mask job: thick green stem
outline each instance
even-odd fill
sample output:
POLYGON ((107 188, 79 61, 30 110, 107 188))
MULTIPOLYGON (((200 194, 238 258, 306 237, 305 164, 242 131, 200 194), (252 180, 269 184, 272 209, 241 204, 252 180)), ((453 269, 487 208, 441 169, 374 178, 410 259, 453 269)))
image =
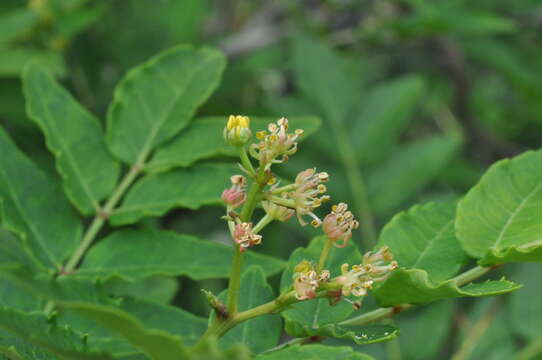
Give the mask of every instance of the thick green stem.
MULTIPOLYGON (((229 281, 228 292, 228 313, 233 317, 237 312, 237 307, 240 284, 240 280, 243 261, 243 252, 240 251, 240 247, 237 243, 235 246, 231 272, 229 281)), ((246 222, 250 220, 257 203, 259 197, 262 190, 263 186, 259 181, 262 176, 261 171, 259 171, 251 185, 245 202, 241 211, 240 218, 241 221, 246 222)))
POLYGON ((332 241, 329 239, 327 239, 326 243, 325 243, 321 253, 320 256, 318 264, 317 271, 320 272, 324 267, 328 256, 330 251, 332 248, 332 241))
POLYGON ((247 170, 253 175, 256 173, 251 161, 250 160, 247 153, 246 149, 243 145, 239 150, 241 163, 246 170, 247 170))

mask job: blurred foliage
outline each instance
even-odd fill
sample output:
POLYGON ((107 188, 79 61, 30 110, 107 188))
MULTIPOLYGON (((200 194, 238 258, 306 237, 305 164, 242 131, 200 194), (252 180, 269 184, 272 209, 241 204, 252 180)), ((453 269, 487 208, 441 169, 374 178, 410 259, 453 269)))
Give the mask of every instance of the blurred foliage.
MULTIPOLYGON (((539 146, 542 127, 542 4, 536 0, 327 0, 274 1, 250 0, 1 0, 0 5, 0 122, 17 144, 45 170, 55 177, 52 156, 46 151, 43 136, 26 116, 20 76, 23 66, 30 61, 39 62, 64 83, 88 110, 103 121, 115 85, 128 69, 164 49, 180 43, 216 45, 228 55, 228 64, 221 85, 198 115, 319 116, 323 124, 280 175, 291 178, 297 169, 317 166, 331 174, 330 192, 335 201, 352 199, 365 231, 354 238, 365 249, 375 244, 375 235, 393 214, 417 202, 432 200, 454 200, 475 184, 485 168, 494 161, 539 146)), ((537 287, 542 269, 523 264, 514 269, 525 288, 506 297, 471 304, 469 300, 443 302, 397 317, 402 333, 397 345, 402 359, 452 358, 457 359, 534 359, 542 353, 542 294, 537 287)), ((177 230, 224 242, 222 212, 207 206, 196 213, 188 210, 170 211, 164 220, 146 220, 138 225, 146 229, 163 228, 177 230)), ((185 308, 201 315, 208 311, 196 289, 202 287, 218 292, 225 287, 223 280, 206 280, 196 283, 185 278, 177 278, 178 285, 165 278, 152 285, 155 290, 185 308)), ((287 226, 263 231, 266 241, 259 251, 286 259, 293 248, 306 245, 304 240, 313 230, 287 226)), ((397 353, 384 344, 358 346, 380 359, 398 360, 397 353)), ((137 285, 119 282, 108 284, 116 293, 144 295, 145 282, 137 285)), ((269 281, 276 290, 279 280, 276 276, 269 281)))

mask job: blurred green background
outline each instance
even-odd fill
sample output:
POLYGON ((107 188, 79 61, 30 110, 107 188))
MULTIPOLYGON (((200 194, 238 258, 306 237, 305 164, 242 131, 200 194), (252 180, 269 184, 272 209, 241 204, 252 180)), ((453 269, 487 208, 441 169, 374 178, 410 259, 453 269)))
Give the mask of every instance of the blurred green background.
MULTIPOLYGON (((52 71, 86 108, 103 119, 115 85, 128 69, 164 49, 180 43, 219 47, 229 58, 221 87, 200 111, 200 115, 222 115, 238 114, 269 116, 317 115, 324 121, 321 130, 300 146, 300 150, 281 171, 283 176, 291 178, 299 171, 313 166, 331 173, 329 192, 334 201, 348 201, 362 221, 363 227, 353 238, 364 250, 373 246, 376 233, 396 213, 418 202, 462 197, 492 162, 538 147, 542 123, 542 2, 535 0, 331 0, 267 1, 259 0, 1 0, 0 5, 0 122, 21 148, 53 176, 58 176, 40 130, 27 119, 19 75, 26 61, 40 61, 52 71)), ((507 297, 440 302, 397 317, 402 333, 399 341, 362 347, 379 359, 530 359, 542 352, 542 293, 537 287, 542 269, 531 264, 507 268, 510 277, 527 286, 507 297)), ((161 219, 148 219, 138 226, 168 228, 227 243, 221 208, 208 207, 196 212, 177 209, 161 219)), ((141 285, 152 297, 173 302, 200 315, 209 312, 198 290, 202 287, 219 292, 226 284, 222 281, 197 283, 181 277, 174 283, 149 281, 141 285)), ((264 230, 265 243, 256 250, 284 258, 295 248, 303 245, 315 232, 291 222, 264 230)), ((361 311, 372 306, 369 300, 361 311)))

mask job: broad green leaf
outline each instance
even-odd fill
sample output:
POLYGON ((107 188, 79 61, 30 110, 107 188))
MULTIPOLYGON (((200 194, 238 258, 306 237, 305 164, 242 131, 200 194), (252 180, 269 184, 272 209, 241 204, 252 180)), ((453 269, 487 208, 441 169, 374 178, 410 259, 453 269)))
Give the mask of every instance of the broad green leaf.
POLYGON ((417 205, 408 210, 397 215, 383 228, 378 243, 378 247, 386 245, 390 247, 392 253, 401 268, 420 269, 427 271, 429 279, 435 282, 447 280, 456 274, 461 266, 467 259, 466 255, 461 248, 454 232, 454 226, 456 203, 451 201, 446 203, 430 203, 423 205, 417 205))
POLYGON ((50 352, 29 343, 16 336, 2 330, 0 330, 0 359, 7 360, 57 360, 58 358, 50 352), (3 358, 2 354, 7 356, 3 358))
POLYGON ((0 277, 0 305, 8 307, 22 311, 37 311, 41 310, 44 304, 40 299, 36 297, 16 286, 7 280, 0 277))
POLYGON ((46 266, 59 268, 64 260, 71 254, 78 243, 82 230, 80 222, 76 214, 64 196, 59 186, 45 174, 22 153, 4 131, 0 129, 0 191, 2 223, 4 227, 18 234, 35 257, 46 266))
POLYGON ((481 259, 480 263, 484 265, 503 263, 514 261, 542 261, 542 223, 536 220, 542 215, 542 151, 529 151, 512 159, 506 159, 498 162, 491 167, 461 201, 458 206, 456 224, 457 235, 461 244, 467 253, 473 257, 481 259))
POLYGON ((424 307, 401 313, 394 318, 397 326, 401 331, 399 339, 401 351, 406 359, 428 360, 438 358, 439 351, 443 346, 447 345, 452 328, 455 313, 454 300, 445 300, 436 302, 424 307))
POLYGON ((390 156, 389 160, 378 165, 370 174, 367 181, 368 192, 372 209, 379 213, 389 213, 411 197, 437 175, 448 163, 459 149, 461 142, 458 137, 452 135, 447 137, 433 136, 410 143, 401 147, 390 156))
POLYGON ((162 304, 168 304, 172 301, 179 289, 179 283, 175 278, 162 276, 152 276, 136 282, 131 282, 116 278, 107 281, 104 285, 104 290, 108 293, 120 296, 133 296, 142 299, 156 302, 162 304))
POLYGON ((460 288, 457 283, 457 281, 452 279, 434 284, 430 279, 426 271, 417 269, 396 269, 391 274, 388 279, 375 289, 373 293, 379 305, 386 307, 404 304, 421 304, 441 299, 461 297, 475 297, 496 295, 508 293, 521 288, 521 286, 513 282, 503 279, 469 284, 460 288))
POLYGON ((317 344, 319 345, 297 345, 289 346, 283 349, 259 355, 254 360, 285 360, 296 359, 319 360, 371 360, 373 358, 365 354, 354 352, 351 347, 339 346, 326 346, 317 344))
POLYGON ((64 188, 67 195, 83 214, 88 215, 94 214, 100 207, 100 201, 107 197, 113 190, 116 184, 120 169, 118 164, 108 152, 100 125, 97 119, 87 111, 63 88, 48 74, 37 65, 32 64, 25 69, 23 79, 28 115, 38 124, 45 134, 48 147, 56 157, 58 169, 64 180, 64 188))
MULTIPOLYGON (((274 347, 278 344, 282 331, 282 323, 279 314, 274 314, 270 315, 266 315, 241 323, 227 333, 219 340, 219 344, 224 348, 230 347, 236 344, 243 344, 247 346, 252 353, 256 354, 274 347)), ((243 273, 241 280, 241 285, 239 291, 239 311, 245 311, 268 302, 274 299, 273 290, 266 280, 265 274, 259 266, 252 266, 243 273)), ((227 290, 218 296, 223 300, 227 299, 227 290)))
POLYGON ((222 204, 220 197, 223 190, 230 186, 230 177, 241 172, 238 166, 231 164, 213 164, 200 164, 190 168, 182 169, 177 169, 167 173, 147 175, 132 187, 126 196, 121 206, 112 214, 110 221, 113 226, 132 224, 147 216, 160 216, 175 208, 187 208, 195 210, 205 205, 222 204))
POLYGON ((38 266, 37 262, 30 258, 30 255, 26 253, 23 247, 21 240, 11 233, 6 230, 0 228, 0 247, 2 250, 0 253, 0 266, 8 264, 15 264, 24 265, 30 268, 34 268, 38 266))
POLYGON ((218 339, 211 337, 204 342, 199 344, 191 349, 190 353, 191 357, 186 360, 250 360, 251 356, 247 348, 241 345, 237 345, 225 351, 219 349, 218 339))
MULTIPOLYGON (((316 299, 299 302, 293 305, 281 313, 286 321, 295 322, 302 326, 317 328, 323 325, 337 323, 347 318, 353 311, 352 305, 343 300, 334 306, 330 306, 328 299, 316 299)), ((287 290, 292 284, 293 270, 297 264, 303 260, 307 260, 318 263, 321 251, 327 238, 324 235, 313 239, 307 248, 297 248, 291 255, 281 279, 281 291, 287 290)), ((340 268, 343 263, 347 263, 351 265, 361 263, 361 255, 352 241, 344 248, 332 248, 324 268, 330 270, 332 277, 340 275, 340 268)))
POLYGON ((402 132, 409 124, 415 109, 419 103, 424 92, 424 85, 422 77, 411 75, 377 85, 360 104, 360 109, 352 127, 352 144, 357 149, 360 161, 364 165, 377 161, 390 151, 397 141, 402 132))
POLYGON ((2 57, 0 60, 0 77, 17 77, 22 73, 24 68, 27 63, 37 63, 51 73, 57 76, 62 76, 65 72, 65 65, 61 54, 55 51, 28 47, 22 47, 18 46, 18 47, 4 49, 0 47, 0 51, 2 52, 2 57))
MULTIPOLYGON (((121 302, 120 305, 105 296, 103 292, 94 282, 85 279, 69 278, 62 278, 52 281, 48 278, 37 276, 32 276, 26 269, 20 268, 4 268, 0 270, 3 274, 16 284, 54 302, 63 309, 72 310, 92 320, 103 327, 124 338, 153 360, 177 360, 181 358, 187 358, 187 350, 181 341, 181 337, 170 333, 155 325, 163 322, 152 316, 148 323, 139 319, 124 309, 121 302)), ((150 315, 155 315, 157 309, 150 309, 150 315)), ((137 308, 141 303, 132 304, 137 308)), ((165 317, 172 317, 171 313, 165 317)))
POLYGON ((538 340, 542 331, 542 317, 538 315, 542 313, 542 295, 538 287, 540 277, 542 270, 539 264, 522 264, 518 272, 514 277, 525 286, 521 289, 511 294, 508 300, 507 307, 508 316, 512 330, 526 341, 529 342, 538 340))
POLYGON ((346 70, 344 60, 324 44, 306 36, 299 35, 294 38, 292 45, 292 64, 297 86, 304 96, 320 108, 330 121, 341 121, 360 95, 361 79, 356 79, 346 70))
MULTIPOLYGON (((213 278, 224 278, 229 276, 233 252, 231 247, 214 242, 201 240, 195 237, 168 231, 123 230, 113 233, 93 247, 88 253, 82 265, 76 274, 80 276, 88 277, 107 278, 117 276, 130 281, 137 281, 153 275, 165 275, 172 276, 185 275, 197 280, 213 278)), ((247 252, 245 267, 254 264, 261 265, 267 276, 275 274, 282 270, 285 262, 272 257, 251 252, 247 252)))
POLYGON ((22 7, 0 15, 0 44, 14 41, 23 36, 31 30, 33 26, 37 24, 39 20, 38 14, 26 8, 22 7))
MULTIPOLYGON (((57 326, 49 321, 46 316, 39 313, 30 314, 0 306, 0 328, 8 332, 21 338, 27 342, 46 349, 51 352, 65 359, 76 360, 112 360, 112 356, 88 348, 83 339, 78 336, 69 328, 57 326)), ((4 347, 8 344, 0 346, 4 347)))
MULTIPOLYGON (((159 148, 150 162, 145 168, 152 172, 159 172, 166 171, 175 167, 184 167, 189 166, 197 161, 222 155, 227 156, 240 156, 237 149, 225 143, 223 136, 223 130, 225 126, 227 117, 209 117, 207 118, 195 119, 181 134, 170 142, 159 148)), ((305 131, 299 140, 304 140, 318 129, 320 125, 320 120, 315 117, 296 117, 294 118, 289 118, 289 124, 292 129, 302 129, 305 131)), ((251 128, 254 134, 259 131, 267 128, 267 124, 278 120, 273 118, 255 118, 251 117, 251 128)))
POLYGON ((360 345, 381 342, 390 340, 398 336, 400 330, 390 325, 374 325, 352 326, 346 325, 328 324, 315 328, 307 324, 303 325, 292 321, 286 321, 286 325, 285 328, 288 334, 298 337, 317 336, 331 337, 341 339, 350 340, 360 345))
POLYGON ((225 58, 219 51, 209 48, 194 49, 190 46, 182 45, 165 51, 130 71, 119 84, 114 94, 114 99, 108 111, 108 141, 111 151, 120 159, 129 164, 144 161, 153 149, 171 138, 189 123, 197 108, 207 99, 218 84, 225 65, 225 58))

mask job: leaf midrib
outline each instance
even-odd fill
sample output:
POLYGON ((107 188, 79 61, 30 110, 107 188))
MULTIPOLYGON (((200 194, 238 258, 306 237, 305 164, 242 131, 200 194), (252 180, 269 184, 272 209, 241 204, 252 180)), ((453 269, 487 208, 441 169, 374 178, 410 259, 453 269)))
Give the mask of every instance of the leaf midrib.
POLYGON ((415 262, 412 266, 412 268, 416 268, 419 263, 423 258, 432 246, 437 239, 441 238, 441 237, 455 221, 451 220, 449 222, 442 226, 438 233, 427 242, 427 245, 422 252, 421 251, 415 262))

